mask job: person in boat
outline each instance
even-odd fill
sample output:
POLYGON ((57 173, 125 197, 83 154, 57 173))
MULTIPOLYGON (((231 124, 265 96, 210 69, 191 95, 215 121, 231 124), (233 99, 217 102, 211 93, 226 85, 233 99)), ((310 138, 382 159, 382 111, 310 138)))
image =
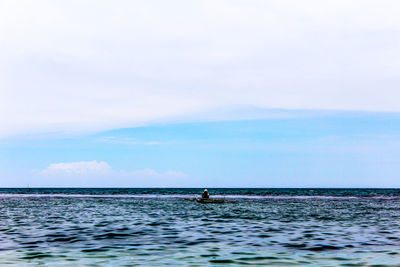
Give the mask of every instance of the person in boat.
POLYGON ((209 193, 207 189, 206 188, 202 194, 202 199, 209 199, 210 194, 209 193))

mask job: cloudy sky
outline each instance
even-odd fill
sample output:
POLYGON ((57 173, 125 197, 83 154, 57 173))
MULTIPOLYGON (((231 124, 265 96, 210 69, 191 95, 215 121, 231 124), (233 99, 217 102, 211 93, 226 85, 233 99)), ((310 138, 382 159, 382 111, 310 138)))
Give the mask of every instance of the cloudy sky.
POLYGON ((400 186, 396 173, 400 173, 400 89, 400 3, 396 1, 284 1, 247 0, 213 1, 86 1, 2 0, 0 7, 0 186, 264 186, 400 186))

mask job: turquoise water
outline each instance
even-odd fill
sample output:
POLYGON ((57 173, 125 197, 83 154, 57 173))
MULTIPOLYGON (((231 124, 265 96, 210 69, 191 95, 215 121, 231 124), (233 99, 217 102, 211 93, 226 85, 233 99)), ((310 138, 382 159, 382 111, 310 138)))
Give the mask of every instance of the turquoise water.
POLYGON ((140 265, 144 266, 175 265, 211 266, 230 265, 288 265, 355 266, 365 265, 400 266, 400 190, 394 189, 209 189, 211 194, 226 198, 227 202, 223 204, 201 204, 183 199, 201 193, 202 189, 0 189, 0 264, 35 265, 98 266, 111 265, 115 266, 140 265))

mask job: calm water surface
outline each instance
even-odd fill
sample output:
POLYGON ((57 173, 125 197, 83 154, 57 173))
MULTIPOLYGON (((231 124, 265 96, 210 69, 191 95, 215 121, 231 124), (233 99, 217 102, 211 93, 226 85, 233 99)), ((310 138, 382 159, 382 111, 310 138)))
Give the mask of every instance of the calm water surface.
POLYGON ((0 264, 35 265, 97 266, 168 265, 218 266, 223 265, 288 265, 355 266, 365 265, 378 266, 400 266, 400 191, 396 189, 346 189, 214 189, 208 190, 230 201, 223 204, 201 204, 183 199, 201 191, 200 189, 0 189, 0 264))

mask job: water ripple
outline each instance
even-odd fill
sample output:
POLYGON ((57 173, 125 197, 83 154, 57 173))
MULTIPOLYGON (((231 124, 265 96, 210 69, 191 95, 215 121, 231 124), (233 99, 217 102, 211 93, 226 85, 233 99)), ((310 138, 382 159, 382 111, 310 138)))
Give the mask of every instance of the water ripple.
POLYGON ((168 265, 220 265, 224 264, 243 265, 247 264, 264 265, 370 265, 377 264, 400 265, 400 202, 392 199, 356 197, 352 198, 235 198, 235 203, 212 205, 203 205, 185 200, 179 197, 112 197, 101 198, 86 194, 90 197, 21 197, 17 196, 0 198, 0 265, 13 263, 21 265, 38 264, 52 265, 62 261, 70 261, 77 265, 168 265))

